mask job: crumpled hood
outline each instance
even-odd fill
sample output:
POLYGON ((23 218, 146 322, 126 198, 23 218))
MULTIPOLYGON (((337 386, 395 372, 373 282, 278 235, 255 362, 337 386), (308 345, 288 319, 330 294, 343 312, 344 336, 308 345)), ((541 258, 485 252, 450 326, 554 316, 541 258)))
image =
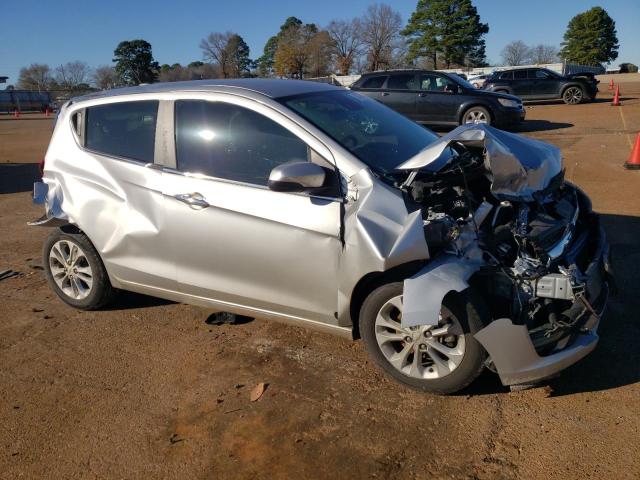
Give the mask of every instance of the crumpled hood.
POLYGON ((434 142, 397 168, 401 170, 417 170, 422 169, 433 172, 440 170, 450 163, 456 156, 442 155, 451 144, 458 143, 471 147, 479 147, 485 149, 485 167, 489 173, 492 181, 491 192, 498 198, 533 202, 535 193, 546 189, 554 178, 562 172, 562 162, 560 150, 555 146, 512 133, 507 132, 482 124, 467 124, 459 127, 434 142))

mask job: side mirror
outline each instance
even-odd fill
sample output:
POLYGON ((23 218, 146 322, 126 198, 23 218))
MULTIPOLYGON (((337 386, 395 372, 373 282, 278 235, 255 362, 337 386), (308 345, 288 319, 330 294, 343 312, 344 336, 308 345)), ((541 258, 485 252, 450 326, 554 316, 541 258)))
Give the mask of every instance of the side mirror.
POLYGON ((324 168, 317 164, 305 161, 294 161, 282 164, 272 169, 269 176, 268 182, 268 186, 272 191, 291 192, 302 192, 324 187, 326 177, 326 173, 324 168))
POLYGON ((460 93, 461 90, 459 86, 450 84, 447 84, 445 87, 445 92, 452 94, 455 94, 460 93))

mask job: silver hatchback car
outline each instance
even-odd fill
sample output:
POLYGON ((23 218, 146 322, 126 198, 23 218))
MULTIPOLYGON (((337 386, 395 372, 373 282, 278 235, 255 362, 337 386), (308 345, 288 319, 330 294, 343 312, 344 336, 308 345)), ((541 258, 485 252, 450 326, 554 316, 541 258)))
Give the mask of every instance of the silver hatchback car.
POLYGON ((34 201, 45 203, 46 215, 30 224, 55 227, 44 246, 45 270, 52 288, 64 302, 81 309, 100 309, 121 289, 240 314, 275 319, 353 338, 361 338, 375 363, 399 382, 428 392, 451 393, 468 386, 486 367, 498 373, 504 385, 532 384, 555 374, 591 352, 598 340, 596 330, 607 300, 608 250, 603 231, 586 195, 564 180, 560 152, 553 146, 481 125, 464 125, 441 138, 377 102, 347 89, 306 81, 247 79, 159 84, 108 91, 74 99, 62 106, 45 159, 43 180, 34 186, 34 201))

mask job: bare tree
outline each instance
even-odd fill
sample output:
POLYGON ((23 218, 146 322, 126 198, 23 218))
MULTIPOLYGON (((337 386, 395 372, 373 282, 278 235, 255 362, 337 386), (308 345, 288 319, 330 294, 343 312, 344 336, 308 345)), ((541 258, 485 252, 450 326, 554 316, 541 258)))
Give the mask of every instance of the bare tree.
POLYGON ((87 83, 90 75, 90 69, 87 63, 79 61, 74 61, 58 66, 55 71, 55 78, 57 82, 62 88, 70 90, 76 89, 79 85, 87 83))
POLYGON ((332 43, 332 51, 335 61, 337 69, 342 75, 348 75, 352 69, 357 58, 362 53, 362 25, 359 19, 356 18, 348 21, 342 20, 334 20, 328 25, 327 30, 332 43))
POLYGON ((120 80, 115 68, 107 65, 103 65, 96 68, 93 74, 93 82, 97 88, 104 90, 114 88, 120 86, 120 80))
POLYGON ((372 4, 368 8, 362 20, 362 42, 365 47, 367 58, 368 71, 373 71, 388 67, 393 64, 394 53, 401 41, 399 35, 402 23, 400 14, 394 10, 389 5, 383 4, 372 4))
POLYGON ((545 64, 557 62, 559 58, 558 55, 558 49, 551 45, 546 45, 540 44, 530 48, 530 57, 529 62, 536 64, 545 64))
POLYGON ((249 58, 249 48, 241 36, 232 32, 228 31, 224 33, 216 32, 210 34, 207 38, 202 40, 200 44, 205 60, 213 64, 218 65, 224 78, 234 77, 238 77, 249 71, 252 62, 249 58))
POLYGON ((523 41, 513 41, 504 47, 501 53, 504 65, 513 66, 523 65, 531 56, 529 47, 523 41))
POLYGON ((37 91, 47 90, 51 85, 52 79, 49 65, 43 64, 32 64, 28 67, 25 67, 20 70, 18 82, 18 88, 30 90, 39 90, 37 91))

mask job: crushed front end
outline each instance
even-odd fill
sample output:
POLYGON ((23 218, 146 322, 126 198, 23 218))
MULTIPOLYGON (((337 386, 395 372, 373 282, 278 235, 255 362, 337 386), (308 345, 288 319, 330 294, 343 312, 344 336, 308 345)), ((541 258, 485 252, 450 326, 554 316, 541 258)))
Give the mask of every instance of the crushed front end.
POLYGON ((575 186, 565 181, 558 149, 547 144, 479 125, 459 127, 402 167, 411 172, 401 186, 409 208, 421 208, 425 235, 432 260, 423 270, 405 282, 403 326, 436 322, 442 298, 450 291, 470 287, 481 295, 492 319, 475 336, 489 354, 488 367, 497 372, 505 385, 530 384, 552 376, 587 355, 599 341, 596 331, 607 301, 609 275, 608 247, 603 230, 587 196, 575 186))

